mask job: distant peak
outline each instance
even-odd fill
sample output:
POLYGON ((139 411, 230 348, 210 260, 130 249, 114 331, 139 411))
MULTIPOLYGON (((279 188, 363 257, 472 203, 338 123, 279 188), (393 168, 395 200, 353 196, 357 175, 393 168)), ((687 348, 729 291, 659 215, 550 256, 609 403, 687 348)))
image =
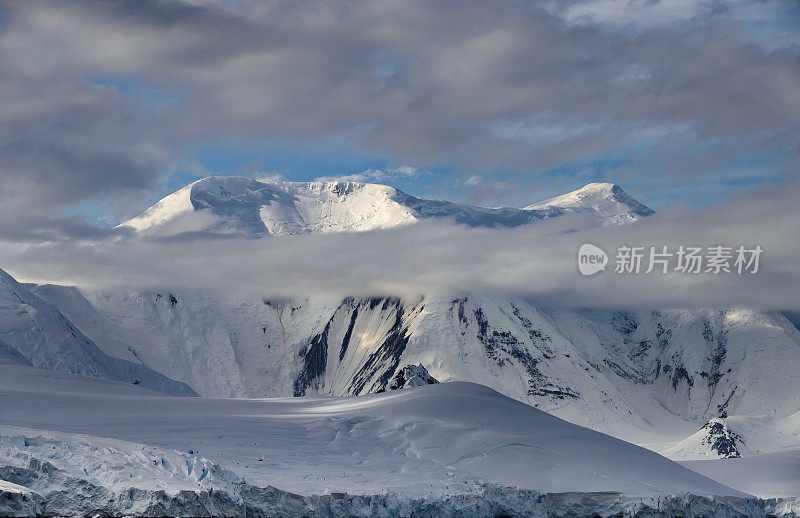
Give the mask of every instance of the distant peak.
POLYGON ((591 210, 600 215, 609 223, 622 223, 635 220, 653 214, 653 210, 645 206, 621 188, 618 184, 597 182, 588 184, 579 189, 525 207, 526 210, 560 210, 568 212, 582 212, 591 210))
POLYGON ((138 216, 122 224, 140 230, 155 228, 170 233, 206 231, 216 233, 239 233, 253 236, 294 234, 312 232, 358 231, 392 227, 417 220, 410 208, 400 205, 394 198, 405 194, 385 185, 334 180, 309 182, 294 182, 256 179, 245 176, 209 176, 188 185, 164 198, 138 216))

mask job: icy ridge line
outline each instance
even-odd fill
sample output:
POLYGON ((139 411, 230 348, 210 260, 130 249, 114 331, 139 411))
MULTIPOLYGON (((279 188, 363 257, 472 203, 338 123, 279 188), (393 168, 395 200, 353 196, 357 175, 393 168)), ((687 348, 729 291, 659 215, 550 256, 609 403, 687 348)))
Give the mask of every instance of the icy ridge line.
POLYGON ((766 499, 727 497, 708 497, 689 494, 660 497, 628 497, 614 492, 582 493, 540 493, 530 490, 486 484, 481 487, 479 493, 446 495, 423 498, 412 498, 396 493, 361 495, 342 493, 302 496, 269 486, 259 487, 243 482, 237 484, 234 494, 212 488, 200 491, 182 490, 174 494, 161 490, 145 490, 132 487, 115 492, 86 480, 74 477, 46 462, 31 460, 28 468, 0 465, 0 481, 8 481, 19 486, 36 485, 38 491, 23 492, 5 489, 0 483, 0 516, 128 516, 179 516, 240 517, 265 516, 277 517, 414 516, 447 516, 451 517, 517 515, 549 518, 583 516, 639 516, 671 518, 675 516, 777 517, 797 517, 800 513, 800 498, 766 499))

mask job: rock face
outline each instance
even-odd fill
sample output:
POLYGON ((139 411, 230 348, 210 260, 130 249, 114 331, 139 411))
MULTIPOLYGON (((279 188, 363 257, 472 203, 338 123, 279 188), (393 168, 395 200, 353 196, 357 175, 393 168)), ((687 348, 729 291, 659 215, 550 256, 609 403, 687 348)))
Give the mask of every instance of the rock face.
POLYGON ((742 446, 743 442, 742 438, 735 433, 728 429, 724 422, 719 419, 712 419, 702 428, 707 434, 702 443, 708 446, 711 451, 723 458, 739 458, 741 455, 738 448, 742 446))
POLYGON ((432 377, 421 363, 416 365, 407 365, 400 370, 392 379, 388 386, 388 390, 396 390, 408 387, 415 387, 430 384, 440 383, 433 376, 432 377))

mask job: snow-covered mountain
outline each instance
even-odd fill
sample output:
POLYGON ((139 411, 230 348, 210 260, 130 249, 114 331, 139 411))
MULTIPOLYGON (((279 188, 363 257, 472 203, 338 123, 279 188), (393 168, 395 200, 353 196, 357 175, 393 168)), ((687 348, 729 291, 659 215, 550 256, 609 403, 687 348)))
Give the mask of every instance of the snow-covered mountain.
POLYGON ((5 359, 16 359, 37 367, 68 373, 91 376, 132 383, 167 393, 179 395, 196 395, 187 385, 174 381, 138 362, 133 362, 106 354, 101 350, 56 308, 33 294, 4 271, 0 269, 0 352, 5 359))
MULTIPOLYGON (((528 300, 464 293, 428 293, 416 298, 299 298, 295 299, 231 298, 201 290, 186 293, 167 286, 156 292, 90 291, 58 286, 30 286, 33 292, 59 309, 108 355, 148 366, 206 396, 245 397, 321 395, 357 395, 385 391, 408 367, 420 365, 437 381, 475 381, 564 419, 684 458, 696 458, 694 444, 715 444, 715 438, 691 439, 694 434, 718 434, 719 426, 707 424, 732 416, 768 416, 778 420, 800 410, 800 331, 780 313, 761 313, 738 309, 623 311, 550 309, 528 300), (685 447, 672 448, 685 439, 685 447)), ((491 209, 417 198, 387 186, 341 182, 269 183, 242 177, 210 177, 186 186, 125 224, 150 236, 193 231, 242 232, 254 236, 373 230, 407 224, 427 218, 447 218, 473 226, 513 226, 569 214, 584 214, 586 225, 628 224, 654 213, 614 184, 590 184, 582 189, 519 209, 491 209)), ((726 456, 725 448, 705 448, 714 456, 726 456)))
MULTIPOLYGON (((360 298, 300 297, 293 299, 230 297, 200 289, 190 292, 166 286, 161 291, 98 291, 49 285, 28 287, 28 296, 44 301, 102 354, 183 382, 203 396, 244 397, 324 395, 347 396, 385 391, 419 365, 435 381, 473 381, 560 417, 682 459, 732 456, 731 447, 744 456, 800 447, 800 437, 785 433, 800 407, 800 330, 783 315, 738 309, 609 311, 596 309, 570 310, 541 307, 535 301, 473 293, 427 293, 415 298, 360 298), (760 427, 737 425, 759 418, 770 424, 760 427)), ((243 232, 254 236, 370 230, 390 227, 439 216, 470 225, 511 226, 572 213, 588 213, 590 225, 630 223, 653 212, 613 184, 590 184, 583 189, 521 209, 489 209, 416 198, 386 186, 348 183, 267 183, 241 177, 209 178, 193 183, 166 198, 126 224, 142 231, 143 235, 192 231, 243 232)), ((63 360, 70 356, 50 347, 38 357, 29 350, 21 352, 36 365, 101 376, 92 359, 63 360)))
POLYGON ((509 208, 486 208, 444 201, 421 199, 385 185, 344 182, 264 182, 245 177, 208 177, 188 185, 164 198, 140 215, 121 224, 139 231, 155 232, 165 235, 196 231, 236 232, 254 236, 377 230, 407 224, 430 218, 447 218, 468 226, 513 227, 539 220, 574 213, 589 215, 599 225, 622 223, 633 221, 653 212, 614 184, 592 184, 567 195, 521 209, 509 208))
POLYGON ((580 189, 527 206, 524 210, 543 211, 555 210, 572 211, 594 211, 600 223, 604 225, 630 223, 655 213, 653 210, 640 203, 616 184, 608 183, 590 183, 580 189))
MULTIPOLYGON (((40 296, 57 305, 108 354, 127 354, 167 376, 185 382, 201 395, 245 397, 316 395, 358 395, 383 391, 408 366, 422 365, 437 381, 473 381, 568 420, 661 451, 700 431, 709 420, 726 416, 790 416, 800 409, 800 332, 779 313, 760 313, 740 310, 626 311, 546 309, 524 300, 475 295, 432 295, 411 299, 393 298, 272 300, 222 297, 200 292, 125 293, 93 292, 53 286, 31 288, 40 296)), ((773 448, 768 444, 741 453, 762 453, 800 445, 796 434, 773 448)), ((697 458, 673 450, 675 458, 697 458)), ((755 431, 751 428, 741 433, 745 439, 755 431)))

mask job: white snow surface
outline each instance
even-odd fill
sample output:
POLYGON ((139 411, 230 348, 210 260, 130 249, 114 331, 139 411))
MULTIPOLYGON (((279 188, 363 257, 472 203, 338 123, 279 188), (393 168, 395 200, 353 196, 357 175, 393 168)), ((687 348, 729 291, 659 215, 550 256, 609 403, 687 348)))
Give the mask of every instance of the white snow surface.
POLYGON ((238 477, 198 455, 172 450, 167 450, 143 444, 106 438, 93 435, 66 433, 7 426, 0 426, 0 462, 5 466, 28 467, 31 461, 47 462, 71 476, 114 490, 121 490, 133 487, 145 490, 164 490, 173 495, 182 490, 194 491, 211 488, 224 489, 233 495, 238 477))
POLYGON ((284 236, 305 233, 353 232, 389 228, 431 218, 446 218, 468 226, 512 227, 547 218, 577 212, 591 215, 598 225, 625 223, 636 220, 653 212, 614 184, 592 184, 575 193, 586 191, 590 196, 575 195, 565 201, 548 200, 546 207, 531 206, 524 209, 506 208, 486 208, 451 202, 418 198, 386 185, 334 181, 330 182, 264 182, 241 176, 226 177, 208 177, 190 184, 164 198, 141 214, 119 225, 162 235, 171 235, 192 231, 227 233, 242 233, 255 236, 284 236))
MULTIPOLYGON (((727 413, 726 424, 742 438, 741 455, 754 455, 800 448, 797 419, 800 402, 800 333, 782 314, 735 310, 635 312, 547 310, 528 301, 484 296, 431 295, 413 299, 307 299, 301 300, 231 299, 201 292, 121 293, 91 293, 57 286, 25 287, 0 272, 0 360, 76 374, 112 378, 127 382, 132 390, 176 390, 181 387, 166 378, 184 382, 204 396, 251 397, 305 395, 339 396, 368 394, 386 389, 389 381, 406 365, 421 365, 440 381, 474 381, 569 421, 595 429, 679 459, 707 458, 714 453, 697 433, 708 420, 727 413)), ((40 370, 39 381, 44 387, 50 374, 40 370)))
MULTIPOLYGON (((418 298, 278 299, 231 298, 204 291, 95 292, 60 286, 22 286, 0 269, 0 366, 18 387, 30 386, 33 398, 52 397, 70 385, 62 402, 80 409, 95 395, 139 408, 137 418, 154 427, 152 434, 134 425, 130 434, 111 418, 132 420, 112 411, 107 418, 84 412, 89 424, 64 419, 46 422, 30 412, 31 422, 9 422, 17 426, 90 434, 110 426, 113 438, 165 449, 189 450, 199 446, 189 440, 158 442, 156 436, 175 411, 199 428, 196 409, 208 404, 209 419, 231 419, 229 408, 244 409, 235 419, 264 417, 277 440, 277 452, 300 448, 290 462, 280 453, 277 473, 294 473, 290 487, 280 485, 281 477, 264 471, 266 443, 245 443, 242 435, 222 427, 218 439, 201 433, 202 444, 218 449, 214 462, 233 459, 230 467, 252 482, 308 493, 364 485, 441 492, 495 477, 479 466, 502 466, 511 479, 545 482, 505 468, 505 460, 528 454, 528 443, 505 443, 488 431, 483 444, 496 464, 473 457, 436 456, 428 458, 433 417, 400 407, 429 424, 422 428, 391 428, 381 409, 393 401, 390 395, 338 400, 329 397, 363 395, 381 391, 403 365, 421 365, 440 381, 473 381, 571 422, 598 430, 687 462, 732 486, 764 497, 800 493, 792 474, 800 471, 800 330, 780 313, 733 308, 659 311, 556 310, 537 306, 534 301, 474 294, 430 293, 418 298), (741 459, 694 461, 716 457, 703 426, 711 418, 741 438, 741 459), (393 454, 371 453, 377 469, 363 471, 364 458, 351 458, 340 478, 330 471, 344 459, 343 448, 373 444, 376 436, 393 454), (209 398, 202 403, 158 398, 156 391, 187 395, 189 388, 209 398), (326 407, 327 426, 305 427, 313 404, 326 407), (295 394, 315 396, 304 400, 224 400, 219 397, 283 397, 295 394), (302 442, 323 437, 337 448, 310 451, 302 442), (277 408, 286 408, 289 433, 275 425, 277 408), (115 379, 125 384, 84 383, 80 375, 115 379), (159 411, 147 418, 141 398, 158 403, 159 411), (747 481, 749 465, 759 474, 759 481, 747 481), (313 465, 305 478, 290 470, 313 465), (768 490, 772 463, 775 469, 775 491, 768 490), (421 442, 407 439, 419 430, 421 442), (401 463, 408 456, 426 461, 401 463), (351 418, 351 407, 363 412, 351 418)), ((186 186, 125 224, 143 233, 234 232, 257 236, 376 230, 433 218, 448 218, 471 226, 513 226, 571 213, 588 213, 600 225, 629 223, 653 213, 614 184, 596 184, 520 209, 492 209, 416 198, 387 186, 346 182, 266 183, 243 177, 211 177, 186 186)), ((471 384, 468 388, 459 397, 485 397, 471 384)))
POLYGON ((680 461, 681 464, 697 472, 721 482, 731 487, 739 489, 762 498, 777 498, 789 495, 800 496, 800 449, 794 449, 777 452, 747 456, 741 458, 706 460, 680 461))
POLYGON ((198 182, 193 182, 160 200, 140 215, 125 222, 125 225, 140 231, 156 225, 160 225, 194 211, 193 205, 191 201, 191 195, 194 185, 198 182))
POLYGON ((704 494, 743 495, 645 449, 566 422, 479 385, 467 383, 438 384, 360 397, 255 399, 186 398, 140 394, 127 385, 108 382, 110 391, 99 391, 94 380, 65 377, 58 386, 46 386, 14 370, 31 368, 0 364, 0 463, 24 466, 34 457, 112 488, 143 487, 174 490, 209 485, 228 487, 242 477, 248 482, 308 494, 341 491, 359 495, 394 491, 418 496, 466 493, 475 490, 484 482, 548 491, 619 491, 628 495, 704 494), (206 481, 213 464, 229 469, 235 477, 220 468, 206 481))

